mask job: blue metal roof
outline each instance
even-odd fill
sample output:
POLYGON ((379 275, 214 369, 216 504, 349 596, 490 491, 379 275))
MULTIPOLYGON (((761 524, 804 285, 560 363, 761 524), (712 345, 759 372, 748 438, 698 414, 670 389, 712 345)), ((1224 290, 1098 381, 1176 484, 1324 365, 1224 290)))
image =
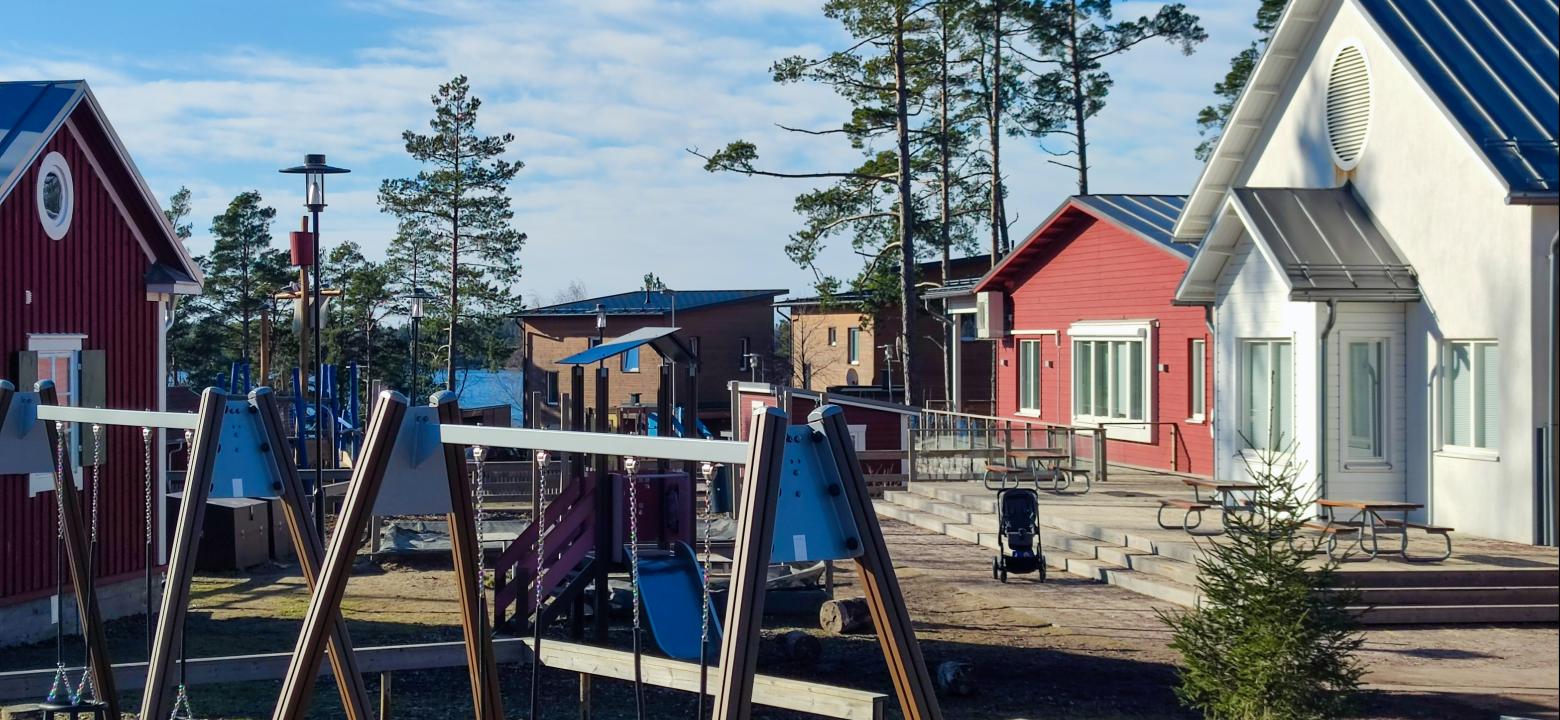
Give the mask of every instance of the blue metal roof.
POLYGON ((1165 246, 1189 258, 1195 253, 1195 246, 1183 243, 1173 243, 1173 227, 1187 200, 1186 196, 1178 195, 1107 194, 1074 196, 1073 200, 1114 223, 1133 231, 1147 239, 1165 246))
POLYGON ((1486 2, 1478 0, 1360 0, 1375 22, 1498 172, 1512 193, 1555 194, 1560 187, 1560 155, 1556 134, 1560 121, 1560 55, 1556 45, 1560 30, 1560 4, 1555 0, 1524 0, 1508 2, 1486 2))
POLYGON ((0 82, 0 200, 4 200, 18 179, 57 130, 66 115, 75 108, 85 90, 85 81, 30 82, 0 82))
POLYGON ((676 338, 675 333, 680 328, 668 327, 646 327, 557 361, 561 365, 585 365, 600 362, 620 354, 648 344, 662 357, 668 357, 677 362, 687 362, 693 359, 691 351, 676 338))
POLYGON ((524 310, 516 315, 520 317, 594 315, 598 304, 603 305, 608 315, 661 315, 671 311, 673 296, 676 301, 676 311, 683 312, 733 302, 762 298, 771 299, 788 291, 781 289, 757 290, 709 290, 635 291, 524 310))

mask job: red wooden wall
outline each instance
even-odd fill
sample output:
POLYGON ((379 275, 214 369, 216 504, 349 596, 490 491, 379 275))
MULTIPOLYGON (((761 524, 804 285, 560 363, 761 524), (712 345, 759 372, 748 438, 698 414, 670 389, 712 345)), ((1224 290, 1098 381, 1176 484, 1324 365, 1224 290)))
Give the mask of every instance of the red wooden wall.
MULTIPOLYGON (((28 333, 85 333, 83 348, 106 350, 106 403, 113 408, 155 409, 158 387, 158 304, 147 300, 143 276, 151 264, 79 144, 63 127, 39 156, 58 150, 68 161, 73 178, 76 204, 70 230, 62 240, 54 241, 45 234, 35 211, 36 166, 28 171, 0 206, 0 349, 5 375, 15 381, 16 352, 27 349, 28 333), (32 304, 25 303, 25 292, 32 291, 32 304)), ((0 605, 53 594, 56 544, 54 494, 47 491, 29 499, 25 476, 0 476, 0 605)), ((139 428, 106 428, 100 534, 97 556, 98 577, 107 578, 139 573, 144 568, 142 443, 139 428)), ((72 114, 98 163, 118 162, 83 106, 72 114)), ((134 187, 116 187, 120 199, 129 206, 139 201, 134 187)), ((85 468, 83 508, 90 508, 90 468, 85 468)), ((118 175, 120 168, 104 168, 118 175)))
MULTIPOLYGON (((1212 474, 1212 438, 1208 423, 1187 423, 1190 412, 1190 340, 1205 339, 1204 406, 1212 411, 1212 338, 1201 308, 1171 306, 1171 300, 1189 261, 1108 222, 1097 220, 1075 208, 1068 211, 1085 217, 1069 234, 1047 241, 1047 245, 1016 270, 1008 290, 1014 330, 1057 330, 1058 336, 1006 337, 999 343, 998 415, 1017 418, 1017 339, 1042 339, 1041 422, 1071 423, 1072 351, 1068 328, 1077 321, 1154 320, 1151 365, 1155 369, 1148 397, 1155 407, 1154 421, 1173 424, 1179 432, 1176 466, 1181 473, 1212 474), (1055 368, 1043 366, 1047 360, 1055 361, 1055 368), (1161 364, 1169 365, 1166 372, 1157 371, 1161 364)), ((1110 440, 1107 450, 1110 462, 1167 470, 1172 469, 1171 427, 1160 425, 1149 443, 1110 440)))

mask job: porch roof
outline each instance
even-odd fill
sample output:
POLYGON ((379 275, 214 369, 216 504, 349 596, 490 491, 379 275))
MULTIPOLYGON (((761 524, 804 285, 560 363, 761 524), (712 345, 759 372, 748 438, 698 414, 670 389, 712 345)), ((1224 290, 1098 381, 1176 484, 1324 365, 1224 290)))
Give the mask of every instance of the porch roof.
POLYGON ((561 365, 585 365, 596 363, 645 345, 650 345, 661 357, 670 359, 676 362, 692 362, 696 360, 691 351, 677 338, 676 333, 680 328, 672 327, 645 327, 557 361, 561 365))
POLYGON ((1232 201, 1249 234, 1267 250, 1287 277, 1292 301, 1350 300, 1355 301, 1416 301, 1421 298, 1415 272, 1377 225, 1350 188, 1235 188, 1232 201))

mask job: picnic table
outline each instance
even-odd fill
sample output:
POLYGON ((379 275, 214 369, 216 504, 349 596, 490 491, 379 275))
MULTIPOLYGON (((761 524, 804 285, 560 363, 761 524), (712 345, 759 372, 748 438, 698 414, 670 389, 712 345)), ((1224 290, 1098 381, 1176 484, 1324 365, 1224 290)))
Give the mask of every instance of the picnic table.
POLYGON ((1050 491, 1058 494, 1070 489, 1076 476, 1082 476, 1085 488, 1077 494, 1084 494, 1093 489, 1089 471, 1078 467, 1072 461, 1072 455, 1067 449, 1058 447, 1014 448, 1007 452, 1010 465, 1026 468, 1038 486, 1042 479, 1049 480, 1051 484, 1050 491))
POLYGON ((1208 536, 1224 534, 1225 529, 1200 530, 1204 511, 1218 510, 1222 521, 1233 511, 1250 511, 1253 507, 1250 495, 1261 488, 1258 484, 1234 481, 1222 481, 1202 478, 1184 477, 1181 482, 1192 488, 1194 496, 1192 500, 1178 499, 1160 499, 1156 521, 1162 529, 1177 529, 1163 521, 1163 514, 1168 509, 1183 510, 1184 514, 1180 529, 1192 535, 1208 536), (1208 498, 1203 497, 1204 492, 1208 493, 1208 498))
POLYGON ((1440 561, 1450 557, 1452 550, 1451 534, 1454 528, 1407 521, 1407 513, 1423 509, 1424 504, 1399 501, 1371 500, 1341 500, 1324 498, 1316 501, 1320 508, 1319 523, 1308 523, 1307 527, 1323 533, 1327 538, 1327 551, 1330 557, 1334 556, 1340 535, 1353 537, 1352 544, 1373 560, 1382 553, 1379 541, 1381 533, 1399 535, 1398 549, 1387 551, 1410 561, 1440 561), (1408 552, 1408 533, 1409 529, 1418 529, 1429 535, 1440 535, 1444 542, 1444 551, 1438 556, 1422 558, 1411 557, 1408 552), (1351 512, 1344 520, 1339 518, 1340 512, 1351 512))

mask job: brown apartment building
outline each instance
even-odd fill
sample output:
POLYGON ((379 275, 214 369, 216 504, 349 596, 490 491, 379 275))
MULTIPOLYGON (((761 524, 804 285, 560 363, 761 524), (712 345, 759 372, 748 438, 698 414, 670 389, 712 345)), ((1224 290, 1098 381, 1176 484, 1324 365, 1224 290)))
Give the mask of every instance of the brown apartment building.
MULTIPOLYGON (((781 300, 774 304, 788 313, 791 321, 791 377, 788 383, 805 389, 822 390, 856 387, 862 396, 903 401, 899 389, 903 386, 904 372, 890 350, 900 338, 900 316, 897 308, 886 309, 871 317, 862 316, 859 295, 844 293, 827 298, 806 297, 781 300)), ((964 412, 987 413, 992 397, 992 343, 974 338, 973 315, 951 306, 942 296, 963 294, 992 266, 988 255, 951 260, 948 282, 942 282, 941 261, 923 263, 918 267, 923 302, 916 315, 915 369, 919 392, 912 404, 938 409, 949 408, 957 398, 964 412), (949 392, 943 356, 945 346, 955 347, 951 368, 959 378, 958 393, 949 392)))
MULTIPOLYGON (((698 378, 699 419, 715 434, 729 429, 729 396, 727 383, 733 380, 763 380, 774 355, 774 298, 788 291, 781 289, 752 290, 667 290, 633 291, 526 310, 518 315, 527 387, 541 394, 535 416, 541 427, 559 427, 563 403, 570 390, 569 367, 557 362, 596 345, 600 336, 607 342, 646 327, 678 327, 677 339, 701 360, 698 378), (605 319, 605 328, 597 332, 598 309, 605 319)), ((655 408, 660 387, 660 358, 648 344, 605 361, 609 374, 611 425, 625 431, 643 431, 643 419, 655 408)), ((592 408, 596 402, 593 374, 587 371, 584 406, 592 408)), ((686 368, 678 367, 674 373, 676 382, 686 382, 686 368)), ((678 398, 686 397, 685 388, 677 387, 678 398)))

